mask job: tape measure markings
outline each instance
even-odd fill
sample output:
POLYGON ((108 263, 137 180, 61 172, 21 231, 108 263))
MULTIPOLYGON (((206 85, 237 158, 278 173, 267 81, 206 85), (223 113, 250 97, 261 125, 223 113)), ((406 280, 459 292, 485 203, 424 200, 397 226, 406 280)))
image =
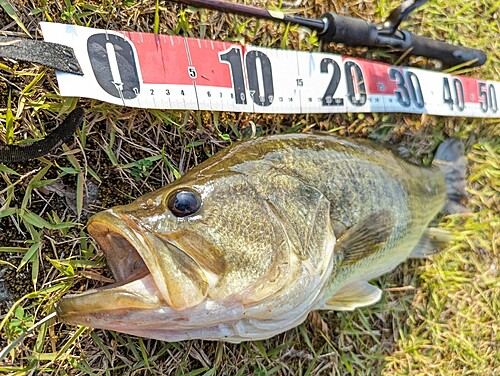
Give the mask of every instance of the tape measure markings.
POLYGON ((61 95, 89 97, 121 105, 146 108, 183 109, 269 113, 300 113, 391 112, 424 113, 449 116, 499 117, 498 96, 500 83, 413 68, 392 66, 383 63, 326 53, 284 50, 240 45, 235 43, 134 32, 118 32, 51 23, 42 23, 45 39, 73 47, 85 75, 81 77, 59 72, 57 74, 61 95))

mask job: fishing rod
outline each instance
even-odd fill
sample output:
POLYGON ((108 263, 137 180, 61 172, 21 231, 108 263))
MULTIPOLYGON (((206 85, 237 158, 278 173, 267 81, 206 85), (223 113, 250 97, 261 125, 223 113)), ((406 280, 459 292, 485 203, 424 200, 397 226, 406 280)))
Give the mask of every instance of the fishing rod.
POLYGON ((409 54, 441 60, 445 64, 451 66, 462 64, 469 66, 482 66, 486 61, 487 57, 484 52, 476 49, 454 45, 428 38, 416 35, 406 30, 397 29, 402 21, 406 19, 412 11, 424 4, 428 0, 407 0, 391 12, 388 18, 379 25, 362 19, 344 16, 331 12, 323 14, 319 19, 315 19, 289 14, 283 12, 223 1, 213 0, 173 0, 177 2, 199 8, 213 9, 218 11, 280 22, 297 24, 318 32, 318 37, 326 43, 341 43, 348 46, 359 47, 390 47, 396 50, 403 51, 409 50, 409 54))

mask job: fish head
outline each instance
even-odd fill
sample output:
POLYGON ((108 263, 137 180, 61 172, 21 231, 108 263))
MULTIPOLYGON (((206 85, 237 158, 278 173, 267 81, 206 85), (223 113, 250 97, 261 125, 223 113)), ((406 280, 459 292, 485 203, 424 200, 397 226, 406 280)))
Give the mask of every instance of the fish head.
POLYGON ((238 322, 242 322, 251 307, 259 306, 255 318, 264 313, 266 320, 275 305, 273 298, 279 295, 283 304, 287 298, 282 294, 284 286, 305 271, 298 265, 306 258, 294 251, 294 240, 290 238, 286 228, 297 210, 292 205, 272 205, 269 192, 264 192, 255 178, 235 170, 205 176, 201 173, 187 175, 170 185, 141 197, 130 204, 109 209, 94 215, 88 223, 88 231, 103 251, 116 283, 80 294, 64 296, 57 306, 58 316, 65 322, 113 330, 151 338, 170 340, 193 338, 219 339, 225 336, 237 342, 240 337, 234 333, 238 322), (290 212, 283 211, 290 206, 290 212))

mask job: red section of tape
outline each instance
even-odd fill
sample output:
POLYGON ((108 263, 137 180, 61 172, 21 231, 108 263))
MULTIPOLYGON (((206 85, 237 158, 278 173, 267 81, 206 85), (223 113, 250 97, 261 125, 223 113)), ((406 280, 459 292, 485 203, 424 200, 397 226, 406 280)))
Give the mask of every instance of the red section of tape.
POLYGON ((388 72, 390 65, 382 63, 367 61, 368 60, 350 58, 343 56, 343 61, 349 60, 357 63, 363 72, 363 76, 365 79, 365 85, 367 94, 394 95, 394 92, 397 88, 396 83, 390 80, 388 72))
POLYGON ((122 32, 135 46, 141 70, 143 82, 147 84, 166 84, 189 85, 196 83, 195 85, 231 88, 232 84, 229 66, 219 61, 219 53, 231 48, 234 44, 216 41, 163 35, 157 35, 149 33, 129 32, 122 32), (189 74, 189 67, 193 67, 194 71, 189 74))
POLYGON ((462 76, 453 76, 453 78, 458 78, 462 83, 464 91, 464 98, 466 103, 479 103, 479 99, 478 80, 474 78, 462 76))
POLYGON ((219 53, 230 49, 233 44, 223 42, 190 38, 186 38, 187 43, 191 60, 191 65, 195 67, 197 73, 196 84, 202 86, 210 86, 232 88, 230 70, 228 65, 220 62, 219 57, 219 53))
POLYGON ((188 85, 193 83, 193 80, 189 77, 187 69, 188 63, 188 58, 185 47, 184 38, 164 35, 157 35, 149 33, 129 32, 123 32, 133 43, 136 49, 141 70, 143 82, 147 84, 171 84, 188 85))

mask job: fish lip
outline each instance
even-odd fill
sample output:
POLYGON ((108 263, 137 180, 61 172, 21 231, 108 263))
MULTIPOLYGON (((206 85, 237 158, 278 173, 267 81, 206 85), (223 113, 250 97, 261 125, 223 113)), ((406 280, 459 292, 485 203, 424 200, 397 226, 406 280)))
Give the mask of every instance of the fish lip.
POLYGON ((61 320, 68 323, 85 325, 112 311, 114 315, 120 315, 129 309, 152 309, 168 306, 163 298, 148 266, 145 261, 145 255, 138 252, 139 246, 135 238, 135 230, 129 227, 129 223, 123 223, 123 218, 110 210, 97 214, 90 219, 88 225, 88 232, 97 242, 104 253, 108 267, 114 276, 115 282, 77 294, 69 294, 63 297, 56 305, 56 313, 61 320))

